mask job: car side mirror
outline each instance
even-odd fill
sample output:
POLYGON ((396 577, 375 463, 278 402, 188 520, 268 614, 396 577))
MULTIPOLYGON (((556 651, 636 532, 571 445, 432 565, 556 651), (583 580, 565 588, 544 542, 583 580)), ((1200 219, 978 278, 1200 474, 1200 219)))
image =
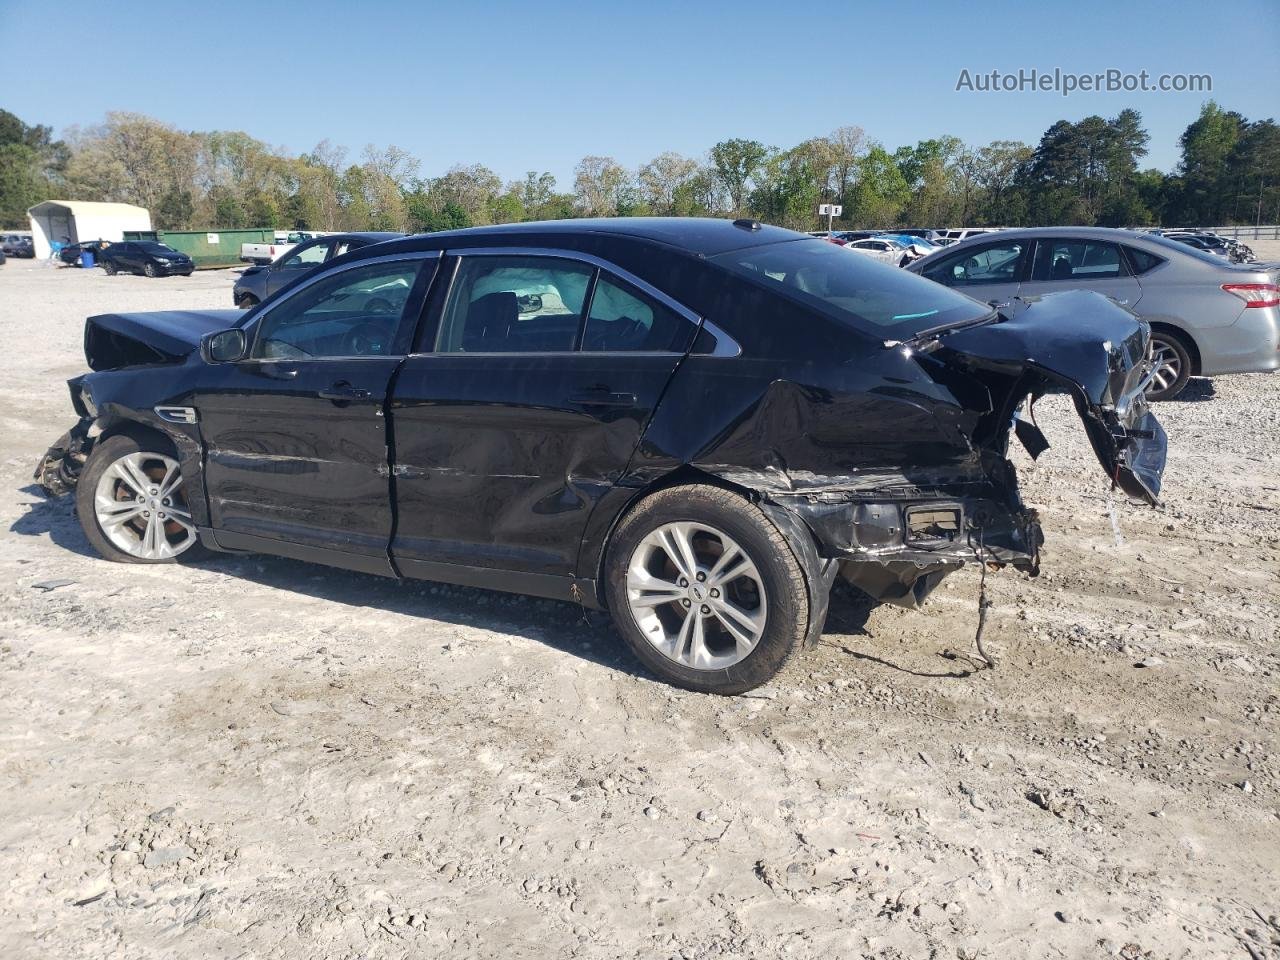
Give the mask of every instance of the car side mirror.
POLYGON ((208 363, 223 363, 234 362, 244 359, 248 348, 247 338, 243 329, 233 328, 208 334, 201 338, 200 346, 201 357, 208 363))

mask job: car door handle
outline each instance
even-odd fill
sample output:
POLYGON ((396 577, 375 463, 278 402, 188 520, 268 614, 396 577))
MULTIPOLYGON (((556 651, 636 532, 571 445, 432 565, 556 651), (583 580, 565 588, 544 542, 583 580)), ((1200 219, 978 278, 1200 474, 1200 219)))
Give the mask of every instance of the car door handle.
POLYGON ((585 407, 596 406, 627 407, 636 405, 636 397, 635 393, 613 392, 606 386, 596 386, 575 392, 568 397, 568 401, 572 404, 585 407))
POLYGON ((370 391, 356 387, 347 381, 342 380, 334 383, 327 388, 320 390, 318 394, 319 398, 337 402, 367 399, 371 396, 370 391))

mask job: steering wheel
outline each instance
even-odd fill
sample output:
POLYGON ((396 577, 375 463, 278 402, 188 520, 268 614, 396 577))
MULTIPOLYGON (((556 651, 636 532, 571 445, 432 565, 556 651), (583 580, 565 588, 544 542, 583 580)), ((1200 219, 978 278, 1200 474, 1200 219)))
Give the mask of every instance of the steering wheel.
POLYGON ((343 338, 343 354, 349 356, 376 356, 385 354, 389 348, 390 329, 380 324, 369 322, 359 324, 347 331, 343 338))

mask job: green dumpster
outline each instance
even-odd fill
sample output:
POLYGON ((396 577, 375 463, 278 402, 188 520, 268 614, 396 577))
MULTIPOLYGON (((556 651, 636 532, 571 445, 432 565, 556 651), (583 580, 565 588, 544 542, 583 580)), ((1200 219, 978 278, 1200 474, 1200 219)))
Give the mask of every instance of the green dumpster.
POLYGON ((197 269, 240 266, 239 254, 243 243, 274 243, 275 230, 266 228, 227 230, 216 229, 181 231, 124 231, 123 240, 154 240, 165 244, 177 251, 189 255, 197 269))

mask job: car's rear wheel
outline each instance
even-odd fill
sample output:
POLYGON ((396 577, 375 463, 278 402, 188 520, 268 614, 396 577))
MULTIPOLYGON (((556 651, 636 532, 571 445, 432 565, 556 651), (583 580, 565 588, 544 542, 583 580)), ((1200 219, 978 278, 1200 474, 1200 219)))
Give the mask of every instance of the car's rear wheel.
POLYGON ((1151 336, 1151 356, 1155 372, 1146 392, 1147 399, 1151 401, 1164 401, 1173 399, 1184 390, 1191 376, 1192 362, 1188 347, 1177 335, 1164 330, 1153 330, 1151 336))
POLYGON ((144 264, 144 274, 149 278, 153 278, 158 274, 155 267, 152 263, 148 262, 144 264))
POLYGON ((116 267, 110 261, 102 261, 101 265, 104 271, 108 276, 112 276, 116 275, 117 271, 116 267))
POLYGON ((116 435, 95 446, 81 472, 76 491, 77 516, 91 545, 106 559, 125 563, 165 563, 202 554, 186 495, 186 487, 177 458, 159 440, 142 442, 129 435, 116 435))
POLYGON ((783 536, 760 509, 735 493, 711 486, 685 485, 660 491, 644 499, 620 524, 611 541, 606 562, 606 597, 617 626, 634 654, 661 678, 686 689, 721 694, 743 693, 773 678, 803 646, 811 613, 804 573, 783 536))

